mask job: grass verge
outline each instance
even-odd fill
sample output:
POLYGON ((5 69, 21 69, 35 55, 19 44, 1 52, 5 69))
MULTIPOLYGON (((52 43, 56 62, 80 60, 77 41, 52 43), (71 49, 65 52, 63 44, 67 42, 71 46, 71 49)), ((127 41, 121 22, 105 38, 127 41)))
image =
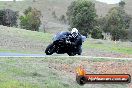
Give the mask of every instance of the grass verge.
MULTIPOLYGON (((132 63, 131 61, 123 60, 107 60, 99 58, 99 59, 72 57, 54 57, 36 58, 24 58, 20 57, 22 58, 0 58, 0 85, 1 83, 0 88, 92 88, 90 87, 99 88, 126 88, 129 86, 126 84, 87 84, 83 86, 81 86, 76 83, 75 76, 75 68, 81 65, 85 65, 83 66, 87 69, 88 73, 94 72, 98 72, 96 71, 98 67, 95 67, 97 64, 105 66, 111 65, 110 63, 115 64, 115 67, 112 67, 112 69, 116 68, 116 69, 125 64, 130 64, 132 63), (104 63, 108 63, 108 65, 106 64, 104 63)), ((118 70, 120 70, 123 72, 122 68, 118 70)), ((102 69, 104 69, 103 66, 102 69)), ((126 71, 127 72, 129 69, 126 71)))

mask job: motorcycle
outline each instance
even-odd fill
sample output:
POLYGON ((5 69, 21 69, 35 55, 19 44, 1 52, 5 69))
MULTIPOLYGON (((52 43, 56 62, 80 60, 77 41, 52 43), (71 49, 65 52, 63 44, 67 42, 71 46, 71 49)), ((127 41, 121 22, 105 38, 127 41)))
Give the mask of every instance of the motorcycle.
MULTIPOLYGON (((53 39, 53 43, 52 43, 49 45, 47 47, 45 51, 46 55, 52 55, 53 53, 62 54, 66 53, 70 56, 72 56, 77 55, 75 54, 81 55, 82 51, 81 49, 79 50, 77 50, 76 46, 71 45, 70 42, 70 37, 72 36, 66 36, 65 32, 61 32, 61 33, 56 34, 53 39)), ((84 42, 86 38, 85 36, 82 36, 82 41, 84 42)))

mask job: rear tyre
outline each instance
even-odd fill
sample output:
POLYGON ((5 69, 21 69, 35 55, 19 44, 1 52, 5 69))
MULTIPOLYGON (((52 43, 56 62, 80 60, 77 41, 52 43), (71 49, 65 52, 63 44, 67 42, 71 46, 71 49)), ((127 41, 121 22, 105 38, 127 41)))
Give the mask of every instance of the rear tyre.
POLYGON ((76 55, 72 52, 68 53, 66 53, 70 56, 74 56, 76 55))
POLYGON ((54 52, 54 48, 55 50, 54 45, 55 44, 52 44, 48 45, 45 51, 46 55, 52 55, 54 52))
POLYGON ((82 49, 79 49, 78 55, 81 55, 82 51, 82 49))
POLYGON ((77 54, 80 55, 82 54, 82 48, 83 47, 79 46, 77 48, 77 54))

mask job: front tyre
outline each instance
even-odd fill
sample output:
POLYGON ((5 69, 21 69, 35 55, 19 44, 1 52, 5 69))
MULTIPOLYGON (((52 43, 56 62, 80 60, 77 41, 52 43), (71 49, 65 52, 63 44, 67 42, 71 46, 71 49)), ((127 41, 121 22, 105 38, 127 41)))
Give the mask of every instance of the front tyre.
POLYGON ((45 51, 46 55, 52 55, 54 52, 54 48, 55 50, 54 44, 49 44, 51 45, 48 45, 45 51))

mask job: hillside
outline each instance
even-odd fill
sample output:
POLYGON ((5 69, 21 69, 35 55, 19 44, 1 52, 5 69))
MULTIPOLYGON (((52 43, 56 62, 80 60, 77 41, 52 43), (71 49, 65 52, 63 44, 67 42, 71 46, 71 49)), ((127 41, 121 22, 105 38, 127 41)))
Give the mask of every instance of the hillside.
POLYGON ((44 33, 40 32, 36 32, 30 31, 23 29, 14 28, 2 26, 0 26, 0 52, 12 52, 27 53, 43 53, 46 46, 50 43, 52 38, 52 34, 44 33))
MULTIPOLYGON (((7 9, 9 8, 20 12, 20 15, 22 15, 24 10, 30 6, 34 7, 41 11, 43 16, 42 16, 41 20, 42 22, 41 31, 44 31, 44 28, 48 30, 45 30, 51 33, 62 31, 66 31, 68 29, 68 25, 63 24, 58 21, 54 18, 53 19, 52 12, 56 11, 55 12, 58 18, 62 15, 66 13, 67 9, 67 8, 73 0, 36 0, 36 2, 32 2, 32 0, 24 0, 26 1, 15 2, 17 3, 11 2, 0 2, 0 9, 7 8, 7 9)), ((99 2, 95 2, 97 13, 100 16, 105 16, 105 15, 108 11, 111 8, 117 5, 111 5, 99 2)), ((132 12, 132 5, 131 7, 132 1, 130 0, 126 0, 126 7, 125 5, 126 12, 132 15, 131 10, 132 12)))
MULTIPOLYGON (((32 0, 24 0, 26 1, 15 2, 17 3, 11 2, 1 2, 0 9, 4 8, 8 8, 19 11, 22 13, 24 10, 25 9, 29 6, 35 7, 36 8, 40 10, 41 10, 42 13, 44 17, 43 19, 50 21, 55 21, 51 18, 53 18, 51 14, 53 10, 54 11, 55 11, 58 17, 64 14, 65 15, 66 10, 67 12, 67 8, 73 0, 36 0, 36 2, 32 2, 32 0)), ((110 8, 116 6, 116 4, 108 4, 100 2, 98 2, 94 0, 93 0, 95 3, 97 12, 100 17, 102 15, 103 16, 107 13, 110 8)), ((132 15, 131 11, 132 9, 132 5, 131 7, 132 1, 130 0, 125 0, 126 4, 125 8, 127 12, 128 13, 132 15)))

